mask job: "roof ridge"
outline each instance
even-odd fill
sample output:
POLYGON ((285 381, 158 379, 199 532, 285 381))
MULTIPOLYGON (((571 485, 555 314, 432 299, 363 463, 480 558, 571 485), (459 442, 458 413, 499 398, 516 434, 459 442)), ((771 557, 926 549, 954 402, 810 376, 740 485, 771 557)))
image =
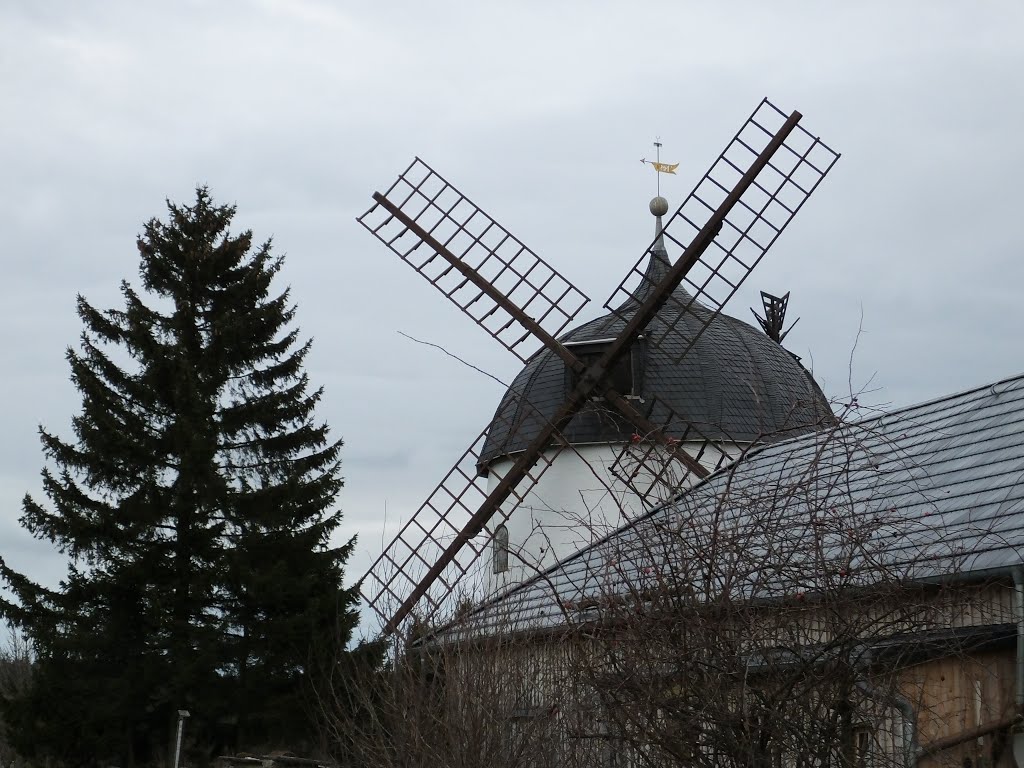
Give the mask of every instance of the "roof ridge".
POLYGON ((897 416, 944 402, 964 399, 968 396, 978 394, 985 390, 989 390, 991 394, 1002 394, 1002 392, 992 392, 1002 384, 1019 382, 1024 383, 1024 372, 993 382, 976 386, 971 388, 900 407, 890 411, 886 411, 854 422, 850 422, 851 425, 863 425, 869 422, 897 416))

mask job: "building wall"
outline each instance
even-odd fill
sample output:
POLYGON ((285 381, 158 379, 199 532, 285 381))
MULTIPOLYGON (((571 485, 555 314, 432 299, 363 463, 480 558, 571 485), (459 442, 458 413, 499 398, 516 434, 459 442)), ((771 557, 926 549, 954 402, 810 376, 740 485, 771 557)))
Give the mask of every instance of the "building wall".
MULTIPOLYGON (((1013 713, 1015 702, 1015 648, 950 656, 914 666, 905 672, 901 686, 903 693, 913 704, 918 714, 918 736, 922 746, 1006 719, 1013 713)), ((1005 734, 995 733, 972 739, 921 761, 921 768, 957 767, 990 768, 1013 765, 1010 744, 1006 742, 1005 734)))
MULTIPOLYGON (((1005 580, 946 588, 913 586, 901 593, 907 604, 899 607, 886 599, 872 606, 861 627, 867 645, 879 639, 870 637, 872 629, 899 637, 887 656, 869 656, 871 668, 863 673, 865 695, 858 695, 857 711, 849 718, 849 748, 858 768, 904 767, 910 737, 896 696, 913 706, 917 747, 922 747, 1007 718, 1014 712, 1016 651, 1012 628, 1014 623, 1013 586, 1005 580), (946 631, 999 627, 1005 636, 996 646, 975 646, 946 631), (868 745, 868 754, 857 756, 862 745, 868 745)), ((508 680, 501 702, 518 738, 532 727, 542 729, 551 742, 546 749, 574 757, 563 764, 613 765, 656 764, 633 760, 632 746, 592 737, 608 724, 601 714, 600 696, 595 696, 587 680, 594 680, 595 667, 587 656, 604 643, 619 644, 639 643, 638 653, 648 655, 642 623, 631 627, 615 623, 614 636, 602 638, 600 631, 581 625, 566 634, 510 637, 493 636, 448 651, 463 674, 486 667, 489 679, 501 674, 508 680), (600 762, 586 762, 601 755, 600 762)), ((1012 750, 1005 729, 949 748, 920 761, 921 768, 1013 768, 1012 750)), ((849 618, 839 615, 840 603, 834 601, 819 611, 808 605, 789 614, 790 619, 805 627, 787 635, 804 638, 813 645, 834 641, 837 627, 849 626, 849 618)), ((774 638, 764 634, 759 641, 766 648, 777 648, 774 638)), ((642 662, 635 669, 657 670, 658 663, 645 667, 642 662)), ((707 692, 708 698, 723 695, 721 689, 707 692)), ((789 764, 782 758, 774 762, 781 767, 789 764)))

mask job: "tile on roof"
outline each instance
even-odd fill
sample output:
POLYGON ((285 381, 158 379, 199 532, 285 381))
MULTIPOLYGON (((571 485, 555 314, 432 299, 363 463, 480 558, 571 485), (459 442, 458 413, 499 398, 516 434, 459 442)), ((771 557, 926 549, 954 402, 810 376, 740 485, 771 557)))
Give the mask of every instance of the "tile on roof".
POLYGON ((807 557, 821 556, 846 578, 876 578, 883 569, 898 570, 901 577, 930 578, 1004 570, 1024 564, 1024 375, 986 386, 762 447, 662 506, 633 521, 521 585, 478 606, 449 631, 479 633, 558 626, 566 607, 609 596, 626 596, 665 577, 678 579, 687 569, 687 558, 705 558, 709 547, 721 546, 720 572, 736 575, 742 595, 777 594, 796 588, 792 579, 808 578, 807 557))

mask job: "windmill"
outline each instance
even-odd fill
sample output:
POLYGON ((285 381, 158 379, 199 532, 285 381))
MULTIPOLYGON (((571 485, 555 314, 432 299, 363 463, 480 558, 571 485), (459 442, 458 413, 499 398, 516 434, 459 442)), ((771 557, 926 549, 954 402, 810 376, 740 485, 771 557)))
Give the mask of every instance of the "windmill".
POLYGON ((559 336, 589 301, 585 294, 417 157, 384 194, 373 193, 374 205, 357 220, 525 364, 537 342, 563 361, 571 378, 565 399, 552 414, 540 414, 526 401, 509 410, 501 429, 530 436, 499 480, 489 488, 479 477, 481 450, 488 433, 483 431, 377 559, 362 582, 362 595, 381 620, 384 634, 392 632, 412 613, 429 620, 463 579, 486 547, 478 538, 490 520, 506 521, 567 443, 562 432, 588 404, 599 398, 651 448, 617 464, 625 480, 708 475, 702 453, 708 442, 681 417, 654 400, 642 408, 616 387, 618 365, 643 335, 644 343, 673 349, 674 362, 679 365, 840 156, 799 125, 801 113, 786 114, 763 99, 605 303, 607 310, 621 314, 621 331, 587 355, 559 340, 559 336), (645 268, 656 242, 669 255, 665 269, 653 273, 645 268), (673 318, 689 317, 688 323, 651 323, 661 310, 675 301, 673 318))

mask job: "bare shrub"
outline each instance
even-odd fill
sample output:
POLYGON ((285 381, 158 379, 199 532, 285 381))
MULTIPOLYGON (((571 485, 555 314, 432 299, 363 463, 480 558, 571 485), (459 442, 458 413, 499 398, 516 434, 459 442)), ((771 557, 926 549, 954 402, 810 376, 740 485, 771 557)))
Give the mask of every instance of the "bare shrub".
MULTIPOLYGON (((1018 715, 1006 680, 1012 677, 1013 583, 1005 571, 987 578, 969 578, 973 543, 999 538, 986 521, 931 515, 929 489, 911 455, 873 426, 840 422, 821 432, 734 464, 650 513, 629 520, 617 531, 596 530, 593 517, 566 520, 594 544, 502 596, 467 600, 447 618, 412 626, 393 644, 388 667, 345 695, 357 698, 365 718, 332 717, 333 736, 356 764, 370 766, 725 766, 739 768, 847 768, 924 765, 1009 764, 1008 731, 1018 715)), ((332 691, 324 712, 354 711, 332 691)))

